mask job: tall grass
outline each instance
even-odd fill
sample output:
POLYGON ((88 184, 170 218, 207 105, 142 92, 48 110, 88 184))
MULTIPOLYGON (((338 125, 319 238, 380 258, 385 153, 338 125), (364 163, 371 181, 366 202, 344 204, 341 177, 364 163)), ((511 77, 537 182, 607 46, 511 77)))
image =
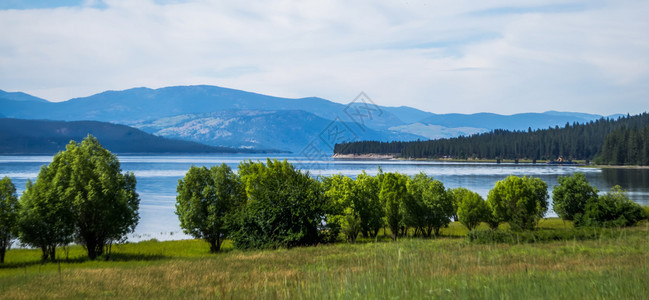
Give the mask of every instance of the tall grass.
POLYGON ((396 242, 380 239, 353 244, 340 244, 288 249, 257 251, 238 251, 228 245, 223 253, 210 254, 207 244, 201 241, 146 242, 122 245, 114 249, 114 261, 86 261, 81 248, 72 248, 68 262, 40 264, 36 250, 11 250, 7 257, 8 264, 0 268, 0 298, 85 298, 89 297, 132 298, 285 298, 298 299, 311 298, 328 299, 351 298, 465 298, 469 299, 572 298, 614 298, 627 299, 642 298, 649 294, 649 289, 645 283, 649 275, 649 228, 646 223, 638 227, 620 230, 619 234, 586 241, 571 240, 536 244, 473 244, 453 235, 460 229, 452 226, 438 239, 404 238, 396 242))

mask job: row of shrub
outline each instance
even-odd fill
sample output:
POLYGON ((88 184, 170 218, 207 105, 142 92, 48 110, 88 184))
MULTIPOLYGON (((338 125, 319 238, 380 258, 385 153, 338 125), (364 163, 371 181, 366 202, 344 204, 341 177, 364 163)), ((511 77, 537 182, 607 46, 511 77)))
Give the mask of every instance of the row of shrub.
MULTIPOLYGON (((515 231, 533 230, 549 208, 547 184, 538 178, 510 176, 496 183, 485 201, 479 194, 463 188, 446 189, 441 182, 421 173, 411 177, 403 174, 378 172, 376 177, 363 173, 354 178, 338 175, 317 178, 297 169, 291 163, 267 159, 266 163, 249 161, 241 162, 236 173, 224 164, 212 167, 191 167, 177 185, 176 210, 183 232, 209 242, 211 251, 218 252, 224 239, 230 238, 238 248, 275 248, 334 242, 341 236, 353 243, 359 235, 375 238, 381 229, 388 229, 393 239, 409 234, 428 237, 436 235, 455 218, 471 231, 484 221, 494 230, 505 221, 515 231)), ((75 242, 86 248, 91 259, 110 251, 113 242, 124 240, 128 233, 133 232, 138 222, 139 197, 135 190, 135 177, 131 174, 122 174, 117 157, 102 147, 94 137, 90 136, 78 145, 73 142, 63 151, 54 156, 52 163, 43 167, 34 183, 28 181, 26 190, 18 201, 15 187, 7 177, 0 182, 0 262, 4 261, 4 254, 16 237, 24 244, 43 250, 43 259, 55 259, 55 248, 75 242)), ((562 219, 574 221, 575 226, 630 226, 649 215, 642 207, 631 201, 619 187, 601 196, 586 180, 584 175, 578 173, 568 177, 561 177, 553 193, 554 209, 562 219)), ((500 236, 500 233, 473 233, 471 234, 500 236)))
MULTIPOLYGON (((533 230, 547 211, 549 206, 547 184, 538 178, 510 176, 496 183, 485 201, 479 194, 463 188, 446 189, 441 182, 421 173, 411 177, 403 174, 379 172, 375 177, 362 172, 355 179, 341 175, 315 178, 295 168, 288 162, 267 159, 266 163, 249 161, 242 162, 238 168, 238 174, 224 164, 210 168, 192 166, 183 179, 179 180, 176 213, 185 232, 209 242, 212 251, 218 251, 224 238, 229 237, 238 248, 269 248, 316 244, 336 241, 342 235, 351 243, 359 236, 376 237, 380 230, 388 228, 393 239, 409 234, 427 237, 437 234, 455 218, 471 231, 484 221, 494 230, 503 222, 507 222, 512 230, 519 232, 533 230)), ((631 201, 619 187, 614 187, 611 192, 598 196, 597 190, 586 181, 583 174, 578 173, 568 177, 561 177, 558 186, 554 188, 553 203, 556 211, 564 220, 574 220, 576 226, 630 226, 647 217, 648 213, 639 205, 631 201)), ((553 239, 542 236, 550 233, 532 233, 530 239, 553 239)), ((471 233, 480 235, 509 236, 501 233, 471 233)), ((527 236, 518 234, 517 239, 527 236)))

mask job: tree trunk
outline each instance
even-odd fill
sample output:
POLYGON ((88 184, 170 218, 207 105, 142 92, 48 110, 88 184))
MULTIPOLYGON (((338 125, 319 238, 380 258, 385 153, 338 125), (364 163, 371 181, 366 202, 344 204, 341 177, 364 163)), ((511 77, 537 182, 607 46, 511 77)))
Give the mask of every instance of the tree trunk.
POLYGON ((6 247, 2 246, 4 247, 0 247, 0 264, 3 264, 4 262, 5 255, 6 251, 6 247))
POLYGON ((212 239, 208 240, 208 242, 210 245, 210 251, 211 253, 215 253, 219 251, 220 247, 220 242, 218 238, 216 239, 212 239))
POLYGON ((55 262, 56 260, 56 254, 55 256, 56 250, 56 245, 51 245, 48 250, 51 262, 55 262))
POLYGON ((96 246, 97 246, 94 240, 87 240, 86 242, 86 246, 88 254, 89 259, 91 260, 95 260, 97 256, 96 246))
POLYGON ((432 226, 428 226, 426 229, 426 233, 425 233, 427 238, 430 238, 433 230, 432 226))
POLYGON ((46 261, 47 260, 49 255, 48 248, 47 246, 41 246, 42 254, 42 261, 46 261))
POLYGON ((98 238, 95 238, 96 244, 96 252, 97 256, 100 256, 104 254, 104 249, 106 245, 106 241, 104 239, 100 238, 96 237, 98 238))
POLYGON ((112 246, 113 240, 109 241, 105 247, 106 247, 106 252, 105 250, 106 255, 105 259, 107 262, 110 258, 112 251, 112 246))

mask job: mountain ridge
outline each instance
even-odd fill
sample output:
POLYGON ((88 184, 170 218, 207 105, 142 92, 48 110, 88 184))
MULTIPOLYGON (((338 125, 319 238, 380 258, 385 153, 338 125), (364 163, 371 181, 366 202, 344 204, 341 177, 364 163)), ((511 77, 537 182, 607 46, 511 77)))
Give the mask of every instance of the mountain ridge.
POLYGON ((52 154, 64 149, 71 139, 79 142, 89 134, 95 135, 108 150, 117 153, 238 153, 260 153, 273 151, 272 150, 260 151, 210 146, 188 141, 173 140, 149 134, 137 129, 122 125, 96 121, 63 121, 41 120, 29 120, 6 118, 0 118, 0 154, 52 154))
MULTIPOLYGON (((210 85, 193 85, 189 86, 172 86, 155 89, 140 87, 123 90, 111 90, 84 97, 79 97, 61 102, 51 102, 22 93, 11 93, 5 97, 0 96, 0 110, 5 117, 27 119, 47 119, 71 121, 82 120, 93 120, 138 126, 152 125, 158 120, 168 120, 188 115, 197 116, 201 114, 228 111, 273 111, 275 115, 265 115, 266 120, 257 119, 257 126, 274 127, 274 132, 260 128, 251 128, 247 131, 233 130, 239 132, 229 137, 215 135, 212 140, 206 141, 198 134, 180 136, 180 128, 159 128, 152 132, 158 135, 202 142, 213 145, 227 145, 235 147, 254 147, 251 141, 272 136, 286 150, 294 151, 307 145, 327 124, 324 120, 353 124, 361 133, 368 131, 372 139, 385 141, 447 138, 486 132, 497 129, 517 130, 538 129, 565 125, 567 123, 584 123, 603 117, 599 115, 580 113, 549 111, 541 113, 529 113, 506 115, 491 113, 463 114, 437 114, 405 106, 393 107, 376 105, 364 94, 359 95, 356 101, 346 105, 317 97, 285 98, 210 85), (309 135, 302 135, 303 139, 290 138, 289 134, 300 135, 293 130, 295 123, 308 130, 309 135), (287 123, 286 110, 295 114, 292 123, 287 123), (298 110, 319 117, 316 123, 308 125, 314 119, 298 110), (281 143, 281 139, 293 141, 289 143, 281 143), (254 136, 263 132, 264 137, 254 136), (317 130, 316 126, 324 126, 317 130)), ((205 124, 194 124, 204 130, 226 130, 214 126, 212 119, 204 117, 205 124)), ((269 145, 276 150, 280 147, 269 145)))

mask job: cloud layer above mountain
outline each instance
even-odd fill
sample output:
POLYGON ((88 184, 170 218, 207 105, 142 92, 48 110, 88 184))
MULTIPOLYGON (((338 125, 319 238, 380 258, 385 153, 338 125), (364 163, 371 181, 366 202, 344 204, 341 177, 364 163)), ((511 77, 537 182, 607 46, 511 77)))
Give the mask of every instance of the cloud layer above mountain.
POLYGON ((645 111, 649 90, 649 2, 628 0, 558 1, 514 1, 437 1, 419 0, 397 1, 267 1, 251 3, 246 1, 173 0, 157 1, 148 0, 60 1, 58 7, 50 1, 5 1, 0 8, 0 89, 24 91, 53 101, 92 94, 108 89, 124 89, 136 86, 158 87, 187 84, 213 84, 284 97, 318 96, 341 102, 349 102, 361 91, 368 93, 378 105, 407 105, 438 113, 451 112, 470 113, 484 111, 503 113, 555 110, 608 114, 645 111))

